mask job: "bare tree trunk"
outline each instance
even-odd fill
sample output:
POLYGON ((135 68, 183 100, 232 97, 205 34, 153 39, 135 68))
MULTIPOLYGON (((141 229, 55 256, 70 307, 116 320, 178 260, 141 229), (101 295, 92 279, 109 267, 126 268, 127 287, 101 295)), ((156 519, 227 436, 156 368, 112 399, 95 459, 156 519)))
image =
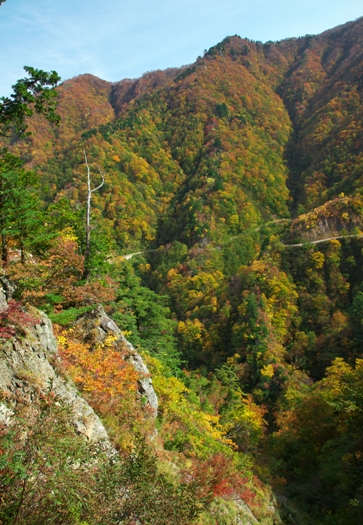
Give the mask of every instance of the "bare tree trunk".
POLYGON ((86 152, 84 149, 84 154, 87 171, 87 196, 86 219, 86 227, 85 231, 86 237, 85 262, 84 279, 88 280, 89 274, 90 247, 91 225, 90 226, 91 214, 91 201, 92 193, 98 190, 103 186, 105 181, 103 172, 100 169, 100 173, 102 177, 102 181, 100 185, 93 189, 91 189, 91 175, 86 152))
POLYGON ((86 219, 86 237, 85 261, 86 263, 89 259, 90 255, 90 211, 92 191, 91 192, 90 170, 86 154, 84 150, 84 154, 87 170, 87 196, 86 219))
POLYGON ((4 184, 2 179, 0 179, 0 220, 1 242, 1 258, 3 266, 6 266, 8 261, 8 251, 7 240, 5 230, 5 214, 4 207, 5 207, 3 191, 3 184, 4 184))

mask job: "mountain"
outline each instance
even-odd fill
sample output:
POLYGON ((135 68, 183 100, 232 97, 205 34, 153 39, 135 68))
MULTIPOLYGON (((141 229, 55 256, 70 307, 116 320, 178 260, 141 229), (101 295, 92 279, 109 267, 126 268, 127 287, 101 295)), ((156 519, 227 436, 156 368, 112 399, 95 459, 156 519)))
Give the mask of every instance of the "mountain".
POLYGON ((234 37, 227 38, 188 67, 152 72, 137 80, 125 80, 112 85, 87 74, 67 81, 59 89, 59 112, 62 118, 60 128, 52 129, 39 118, 31 124, 36 132, 26 145, 18 145, 30 165, 40 166, 48 200, 63 191, 75 202, 82 200, 85 181, 82 151, 86 149, 92 161, 105 169, 107 185, 98 199, 100 212, 115 230, 118 243, 126 247, 145 245, 152 241, 166 243, 178 238, 190 244, 207 235, 238 234, 248 226, 258 225, 272 218, 289 217, 289 211, 307 210, 341 194, 360 193, 361 159, 362 23, 360 19, 319 35, 263 44, 234 37))
MULTIPOLYGON (((267 511, 265 497, 258 501, 259 482, 272 487, 284 524, 349 525, 361 523, 363 512, 362 481, 362 418, 363 218, 362 171, 363 17, 323 33, 262 44, 235 36, 224 39, 189 66, 148 73, 139 79, 110 83, 87 74, 65 81, 58 89, 60 125, 54 128, 39 115, 28 121, 32 136, 7 142, 12 152, 20 156, 39 183, 26 190, 39 208, 37 217, 22 204, 23 231, 14 217, 7 232, 10 255, 6 273, 18 286, 15 298, 41 306, 65 331, 64 353, 71 371, 84 356, 88 374, 99 358, 73 336, 78 317, 100 301, 134 345, 144 351, 154 377, 161 408, 158 418, 163 454, 214 495, 212 504, 201 519, 213 525, 222 521, 225 512, 233 524, 236 498, 248 502, 260 521, 281 519, 267 511), (91 198, 91 255, 85 258, 84 218, 87 197, 91 198), (87 188, 87 163, 90 169, 91 189, 98 187, 104 173, 105 184, 92 194, 87 188)), ((116 413, 106 414, 104 398, 108 376, 102 378, 90 403, 104 415, 119 447, 125 446, 116 413)), ((77 379, 82 388, 95 383, 82 373, 77 379)), ((107 372, 114 366, 106 359, 104 365, 107 372)))

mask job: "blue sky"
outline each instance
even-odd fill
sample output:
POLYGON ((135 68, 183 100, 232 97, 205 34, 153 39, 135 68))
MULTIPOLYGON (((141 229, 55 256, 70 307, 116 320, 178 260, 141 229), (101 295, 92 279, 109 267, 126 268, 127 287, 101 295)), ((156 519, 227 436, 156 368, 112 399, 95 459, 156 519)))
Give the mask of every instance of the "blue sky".
POLYGON ((208 48, 222 40, 225 36, 237 34, 254 40, 267 41, 308 34, 316 34, 340 24, 363 16, 363 0, 229 0, 7 0, 0 7, 0 60, 1 66, 0 95, 8 95, 16 80, 24 76, 22 66, 27 65, 46 70, 56 70, 64 80, 82 73, 91 73, 109 81, 140 77, 146 71, 180 66, 191 63, 208 48))

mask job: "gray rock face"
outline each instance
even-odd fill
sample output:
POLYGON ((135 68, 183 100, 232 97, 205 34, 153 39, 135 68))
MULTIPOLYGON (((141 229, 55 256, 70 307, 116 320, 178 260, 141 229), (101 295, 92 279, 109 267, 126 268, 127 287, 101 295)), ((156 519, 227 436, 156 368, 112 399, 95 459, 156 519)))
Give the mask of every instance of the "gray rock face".
POLYGON ((127 354, 126 359, 130 361, 141 377, 138 382, 140 394, 145 398, 146 404, 150 409, 153 416, 156 417, 158 408, 158 399, 152 384, 149 371, 142 359, 140 355, 133 346, 123 335, 121 331, 112 319, 107 315, 102 306, 98 306, 97 308, 79 318, 76 323, 76 327, 85 335, 85 339, 96 344, 104 342, 107 337, 112 336, 116 337, 115 343, 120 342, 127 350, 127 354))
POLYGON ((290 229, 285 240, 289 244, 301 242, 312 242, 324 239, 329 239, 347 235, 358 235, 363 229, 363 223, 357 206, 360 204, 354 198, 346 197, 339 197, 294 219, 291 224, 290 229))
MULTIPOLYGON (((10 405, 0 401, 0 422, 9 424, 13 413, 11 405, 18 402, 36 403, 37 396, 41 393, 52 391, 59 399, 73 409, 73 422, 79 433, 83 435, 91 442, 105 442, 106 448, 111 447, 106 430, 98 417, 90 406, 83 398, 79 396, 75 387, 58 373, 56 365, 61 363, 57 351, 57 344, 49 318, 43 312, 36 312, 39 321, 37 325, 26 330, 26 335, 22 337, 14 337, 10 339, 0 339, 0 393, 1 397, 10 399, 10 405)), ((77 326, 82 329, 85 339, 89 338, 95 342, 102 342, 109 336, 116 336, 117 341, 121 341, 127 351, 127 357, 140 374, 139 387, 140 394, 146 399, 152 415, 157 416, 158 400, 151 381, 149 372, 141 357, 134 348, 125 338, 115 323, 105 312, 101 306, 78 320, 77 326)), ((0 310, 7 308, 7 301, 11 296, 12 290, 0 279, 0 310)))
POLYGON ((4 275, 0 275, 0 311, 6 308, 7 306, 7 301, 11 298, 14 291, 14 288, 4 275))
MULTIPOLYGON (((86 401, 79 396, 74 386, 66 381, 56 370, 56 365, 59 358, 57 352, 57 343, 53 334, 51 322, 44 313, 38 312, 39 322, 36 326, 28 329, 26 336, 9 339, 0 339, 0 393, 4 399, 9 398, 10 406, 0 401, 0 421, 7 424, 11 419, 12 411, 10 405, 19 402, 35 403, 39 394, 51 391, 63 402, 73 408, 73 422, 79 433, 85 436, 89 441, 96 442, 104 441, 109 443, 106 430, 98 417, 86 401)), ((4 298, 5 294, 0 289, 0 298, 4 298)))
POLYGON ((7 306, 7 303, 5 294, 2 288, 0 288, 0 311, 4 310, 7 306))
POLYGON ((259 525, 259 521, 256 519, 251 510, 248 506, 244 501, 240 499, 240 500, 236 501, 236 505, 239 511, 239 516, 237 516, 236 523, 238 525, 259 525))

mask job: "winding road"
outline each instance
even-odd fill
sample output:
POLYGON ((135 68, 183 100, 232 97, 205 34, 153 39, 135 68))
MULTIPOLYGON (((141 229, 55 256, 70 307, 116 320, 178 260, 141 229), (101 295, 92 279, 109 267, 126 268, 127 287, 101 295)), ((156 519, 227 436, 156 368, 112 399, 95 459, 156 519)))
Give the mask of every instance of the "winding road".
MULTIPOLYGON (((317 244, 333 240, 345 239, 350 238, 359 237, 363 237, 362 233, 358 234, 344 235, 329 237, 313 241, 306 241, 301 243, 289 244, 281 243, 285 247, 301 247, 305 246, 309 244, 317 244)), ((151 249, 151 250, 136 252, 129 254, 120 256, 125 259, 129 260, 135 256, 156 251, 156 249, 151 249)), ((261 226, 257 229, 252 232, 257 232, 264 226, 268 224, 286 221, 290 219, 279 219, 281 220, 271 221, 261 226)))
POLYGON ((156 251, 156 249, 151 249, 153 250, 142 251, 129 254, 125 255, 120 256, 128 261, 130 259, 136 255, 148 253, 156 251))
POLYGON ((363 237, 363 234, 354 234, 350 235, 343 235, 325 238, 313 241, 306 241, 303 243, 290 244, 286 244, 282 243, 284 247, 300 247, 304 246, 308 244, 316 244, 332 240, 344 239, 348 238, 357 237, 363 237))

